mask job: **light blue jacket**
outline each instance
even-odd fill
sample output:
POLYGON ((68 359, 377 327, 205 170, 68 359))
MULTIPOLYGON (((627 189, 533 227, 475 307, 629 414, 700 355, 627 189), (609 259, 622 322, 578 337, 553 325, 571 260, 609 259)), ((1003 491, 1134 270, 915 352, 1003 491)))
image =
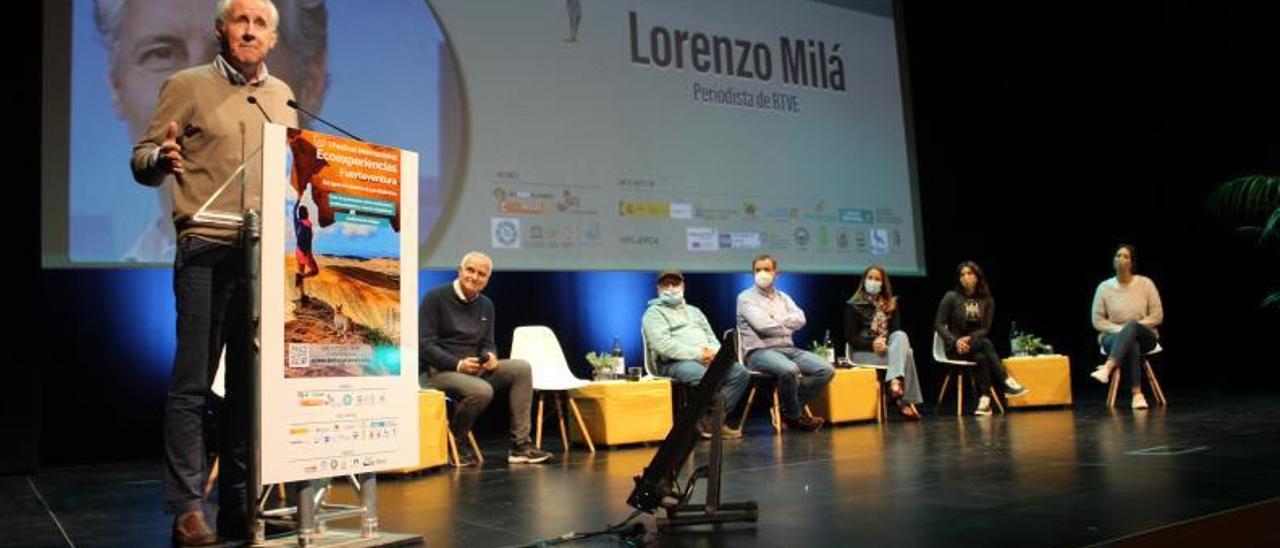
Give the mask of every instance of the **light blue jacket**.
POLYGON ((720 344, 705 315, 696 307, 687 303, 676 306, 664 305, 660 299, 655 298, 648 302, 648 306, 642 318, 642 328, 647 341, 648 351, 653 352, 659 362, 701 360, 703 348, 709 348, 713 351, 719 351, 720 344))

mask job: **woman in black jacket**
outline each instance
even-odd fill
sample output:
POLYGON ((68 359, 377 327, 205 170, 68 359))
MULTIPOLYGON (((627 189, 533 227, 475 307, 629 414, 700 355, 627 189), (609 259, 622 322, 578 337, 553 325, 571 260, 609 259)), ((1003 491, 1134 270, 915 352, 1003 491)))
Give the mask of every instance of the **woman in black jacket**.
POLYGON ((990 415, 990 397, 992 376, 1002 386, 1007 397, 1016 397, 1025 395, 1027 391, 1015 379, 1008 375, 994 346, 988 338, 994 315, 994 303, 984 276, 979 266, 971 261, 965 261, 958 266, 959 286, 945 295, 940 304, 935 317, 935 331, 944 341, 948 358, 976 362, 976 377, 979 399, 975 415, 990 415))
POLYGON ((844 322, 845 338, 851 350, 849 360, 857 364, 888 366, 885 377, 889 385, 889 392, 903 416, 911 420, 918 420, 920 416, 914 405, 923 401, 917 376, 913 353, 907 335, 901 329, 901 318, 887 273, 879 266, 871 266, 865 270, 854 294, 846 303, 844 310, 844 322))

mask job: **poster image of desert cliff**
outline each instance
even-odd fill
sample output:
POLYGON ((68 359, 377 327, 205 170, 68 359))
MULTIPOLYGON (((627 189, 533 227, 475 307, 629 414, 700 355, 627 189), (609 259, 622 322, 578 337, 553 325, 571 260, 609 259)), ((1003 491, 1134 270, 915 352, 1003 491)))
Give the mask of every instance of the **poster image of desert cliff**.
POLYGON ((287 131, 290 186, 286 193, 285 301, 285 378, 393 376, 400 375, 400 207, 400 150, 297 129, 287 131))

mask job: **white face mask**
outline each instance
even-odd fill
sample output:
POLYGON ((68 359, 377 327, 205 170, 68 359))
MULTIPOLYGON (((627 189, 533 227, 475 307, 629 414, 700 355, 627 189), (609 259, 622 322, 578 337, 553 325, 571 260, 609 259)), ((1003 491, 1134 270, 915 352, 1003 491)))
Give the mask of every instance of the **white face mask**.
POLYGON ((677 286, 660 291, 659 299, 665 304, 671 306, 675 306, 683 303, 683 286, 677 286))
POLYGON ((879 295, 882 288, 882 282, 877 280, 866 280, 864 283, 865 292, 873 296, 879 295))
POLYGON ((754 276, 755 285, 761 289, 767 289, 772 286, 774 279, 774 274, 770 271, 757 271, 754 276))

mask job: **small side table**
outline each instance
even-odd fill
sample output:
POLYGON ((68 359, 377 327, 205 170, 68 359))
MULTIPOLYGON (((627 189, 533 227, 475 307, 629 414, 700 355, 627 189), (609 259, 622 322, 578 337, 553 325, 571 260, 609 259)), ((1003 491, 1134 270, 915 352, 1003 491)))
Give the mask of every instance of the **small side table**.
POLYGON ((1009 374, 1030 391, 1026 396, 1007 398, 1009 407, 1068 406, 1072 404, 1072 399, 1069 358, 1064 355, 1040 355, 1038 356, 1015 357, 1005 358, 1003 362, 1009 374))
POLYGON ((834 377, 826 389, 812 397, 808 405, 814 415, 821 417, 829 423, 837 423, 877 419, 880 403, 878 397, 880 386, 875 369, 855 367, 851 369, 837 368, 834 377))
MULTIPOLYGON (((615 380, 598 382, 570 391, 569 395, 577 405, 589 436, 594 443, 610 446, 664 440, 673 425, 671 397, 672 393, 670 379, 655 378, 638 381, 615 380)), ((572 437, 581 438, 575 430, 572 437)))

